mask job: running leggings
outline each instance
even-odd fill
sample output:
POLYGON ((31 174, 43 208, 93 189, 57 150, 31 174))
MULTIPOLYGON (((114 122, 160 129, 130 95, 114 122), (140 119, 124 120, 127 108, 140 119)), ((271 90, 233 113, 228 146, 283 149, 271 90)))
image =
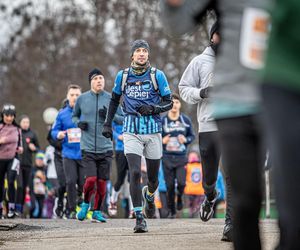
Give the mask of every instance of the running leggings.
POLYGON ((261 203, 261 184, 262 174, 263 156, 265 153, 261 144, 260 127, 255 116, 240 117, 217 120, 217 124, 219 129, 220 142, 223 162, 225 171, 228 173, 232 187, 232 191, 234 236, 234 245, 235 249, 261 249, 261 244, 259 238, 259 231, 258 220, 261 203))
MULTIPOLYGON (((141 181, 141 156, 136 154, 127 154, 126 157, 128 162, 130 174, 130 193, 132 198, 133 206, 136 207, 141 207, 142 205, 141 181)), ((156 190, 158 186, 158 174, 160 163, 160 159, 146 159, 147 168, 148 184, 147 183, 149 192, 154 193, 156 190)))
POLYGON ((10 160, 0 160, 0 204, 4 199, 4 194, 5 196, 4 187, 4 182, 6 173, 7 173, 8 187, 8 194, 9 202, 11 203, 15 203, 15 188, 14 183, 16 176, 16 171, 11 170, 11 166, 13 161, 13 159, 8 159, 10 160))

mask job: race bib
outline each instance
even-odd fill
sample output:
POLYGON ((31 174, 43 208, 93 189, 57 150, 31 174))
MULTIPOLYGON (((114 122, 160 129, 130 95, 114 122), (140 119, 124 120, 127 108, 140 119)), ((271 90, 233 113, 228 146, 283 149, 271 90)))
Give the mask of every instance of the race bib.
POLYGON ((241 29, 240 50, 240 61, 242 65, 248 68, 255 70, 262 69, 264 66, 264 55, 267 48, 267 41, 269 33, 270 21, 270 17, 269 13, 262 9, 254 8, 245 8, 243 17, 241 29))
POLYGON ((170 137, 169 141, 166 146, 166 150, 172 152, 177 152, 181 151, 181 145, 178 140, 177 137, 170 137))
POLYGON ((67 132, 68 139, 68 143, 80 143, 81 135, 81 129, 79 128, 70 128, 72 129, 68 129, 67 132))

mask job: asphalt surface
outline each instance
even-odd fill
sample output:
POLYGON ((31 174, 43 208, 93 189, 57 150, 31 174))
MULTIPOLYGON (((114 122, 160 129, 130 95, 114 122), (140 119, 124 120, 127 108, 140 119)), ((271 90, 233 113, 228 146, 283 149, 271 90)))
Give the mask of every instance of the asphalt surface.
MULTIPOLYGON (((147 220, 149 232, 142 234, 134 234, 133 231, 135 220, 125 219, 111 219, 106 223, 91 223, 90 221, 64 220, 37 220, 21 219, 9 220, 0 220, 0 249, 44 249, 54 250, 59 249, 110 249, 118 249, 123 250, 134 249, 153 250, 164 249, 180 250, 185 249, 223 250, 232 249, 232 244, 227 242, 222 242, 221 239, 224 221, 221 219, 213 219, 206 223, 202 222, 198 219, 157 219, 147 220)), ((276 220, 261 220, 260 225, 263 245, 263 249, 269 250, 274 249, 279 237, 276 220)))

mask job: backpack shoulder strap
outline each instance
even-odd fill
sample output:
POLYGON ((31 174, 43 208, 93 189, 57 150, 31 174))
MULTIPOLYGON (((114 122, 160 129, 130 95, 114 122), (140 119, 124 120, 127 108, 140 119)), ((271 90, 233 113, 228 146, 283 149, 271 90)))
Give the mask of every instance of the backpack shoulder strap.
POLYGON ((121 88, 122 92, 123 92, 127 84, 128 72, 129 74, 129 68, 127 68, 123 70, 122 77, 122 81, 121 88))
POLYGON ((158 86, 156 78, 156 70, 158 70, 154 67, 151 67, 150 74, 151 79, 153 86, 156 92, 158 90, 158 86))

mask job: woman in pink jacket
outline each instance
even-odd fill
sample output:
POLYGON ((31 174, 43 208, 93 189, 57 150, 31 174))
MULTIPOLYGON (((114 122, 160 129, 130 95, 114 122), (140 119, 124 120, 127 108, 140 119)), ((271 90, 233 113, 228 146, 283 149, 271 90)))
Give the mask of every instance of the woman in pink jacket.
POLYGON ((15 158, 17 153, 22 153, 23 149, 21 143, 22 143, 21 136, 21 131, 15 120, 16 116, 15 106, 10 104, 3 105, 0 121, 0 220, 2 217, 3 206, 4 192, 4 182, 6 173, 7 173, 8 187, 9 207, 8 205, 9 211, 7 215, 9 219, 15 216, 14 208, 15 210, 15 192, 14 181, 16 176, 16 172, 13 168, 15 158))

